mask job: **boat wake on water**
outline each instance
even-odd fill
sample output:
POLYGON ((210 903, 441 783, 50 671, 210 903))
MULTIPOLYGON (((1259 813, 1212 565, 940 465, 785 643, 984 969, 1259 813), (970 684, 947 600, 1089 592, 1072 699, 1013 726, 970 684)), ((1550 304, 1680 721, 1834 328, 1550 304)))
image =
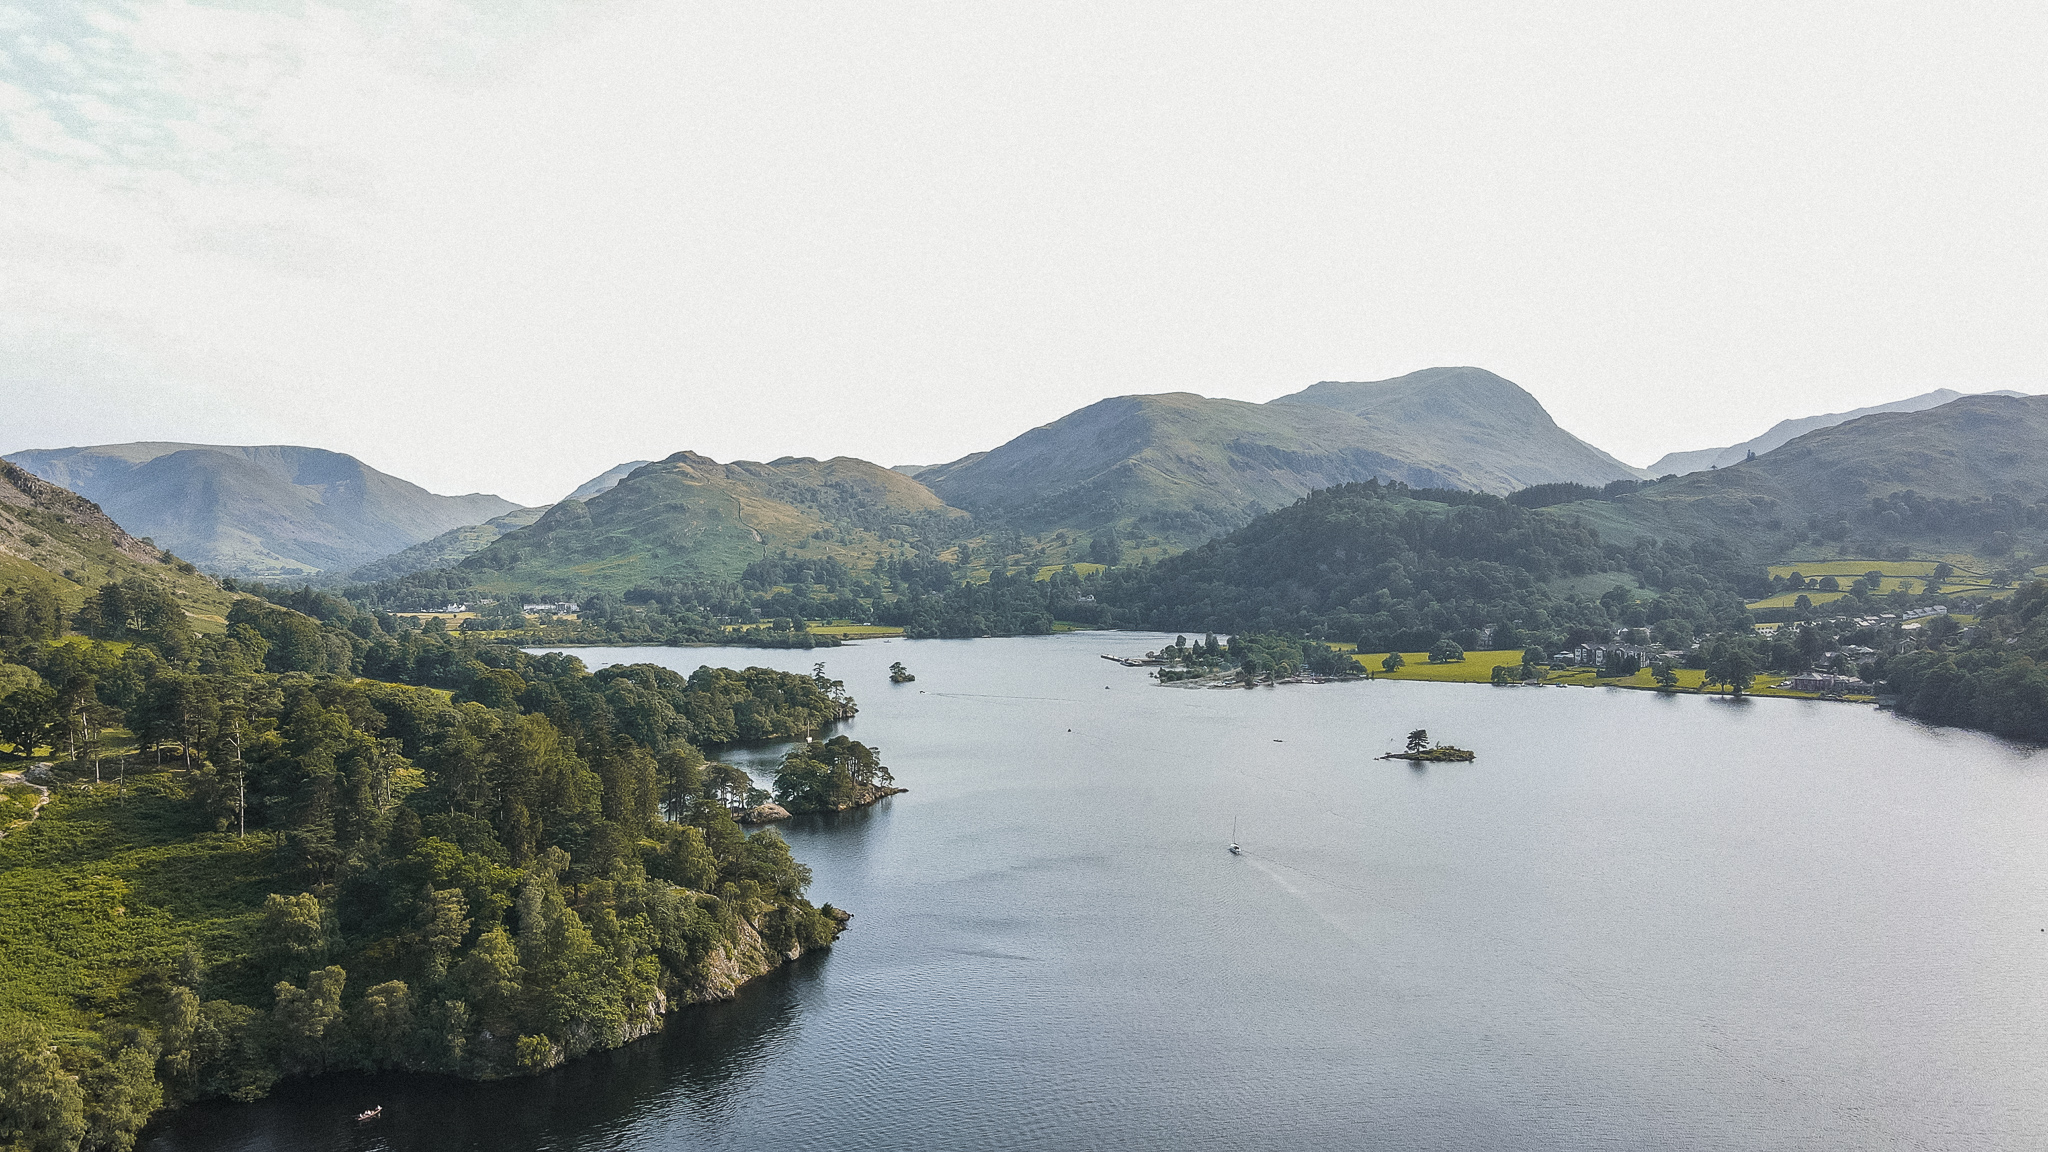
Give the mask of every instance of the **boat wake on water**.
MULTIPOLYGON (((1322 907, 1312 896, 1275 870, 1275 866, 1286 868, 1275 861, 1269 861, 1240 853, 1240 857, 1263 873, 1284 891, 1305 906, 1329 927, 1361 947, 1367 943, 1361 934, 1322 907)), ((1354 892, 1359 890, 1345 889, 1354 892)))

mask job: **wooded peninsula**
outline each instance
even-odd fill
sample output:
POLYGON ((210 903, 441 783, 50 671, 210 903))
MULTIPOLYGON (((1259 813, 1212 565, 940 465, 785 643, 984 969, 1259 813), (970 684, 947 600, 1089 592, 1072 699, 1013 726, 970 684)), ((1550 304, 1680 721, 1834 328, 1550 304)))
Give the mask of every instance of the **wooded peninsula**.
MULTIPOLYGON (((0 1140, 22 1148, 128 1148, 152 1112, 208 1097, 257 1098, 281 1077, 393 1068, 486 1078, 528 1073, 650 1034, 676 1006, 731 996, 744 981, 834 940, 849 915, 805 900, 810 874, 773 830, 745 835, 732 812, 770 798, 744 771, 706 758, 733 741, 802 737, 853 715, 857 706, 838 681, 763 669, 700 669, 689 677, 646 664, 589 672, 574 655, 535 655, 446 633, 399 630, 334 600, 324 621, 248 597, 235 602, 226 632, 196 636, 161 585, 138 579, 99 587, 67 639, 59 616, 31 598, 13 597, 0 650, 1 736, 19 749, 50 748, 49 762, 8 786, 0 832, 0 1113, 13 1126, 0 1140)), ((790 811, 831 810, 887 793, 890 775, 873 750, 843 736, 796 745, 773 782, 790 811)))

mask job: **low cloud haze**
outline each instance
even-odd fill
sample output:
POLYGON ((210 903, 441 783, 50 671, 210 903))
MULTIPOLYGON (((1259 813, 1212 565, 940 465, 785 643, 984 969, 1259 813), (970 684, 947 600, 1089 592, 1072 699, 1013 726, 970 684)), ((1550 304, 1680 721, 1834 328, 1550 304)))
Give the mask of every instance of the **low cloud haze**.
POLYGON ((0 451, 135 439, 300 443, 344 451, 431 488, 545 503, 614 463, 691 448, 719 458, 854 454, 886 464, 934 462, 986 447, 1109 394, 1181 390, 1260 401, 1324 379, 1374 379, 1437 364, 1481 364, 1530 388, 1570 430, 1631 461, 1750 438, 1780 418, 1864 406, 1942 387, 2042 391, 2048 272, 2038 192, 2048 171, 2048 11, 2015 7, 1722 6, 1700 12, 1635 6, 746 5, 421 3, 396 7, 307 3, 216 8, 182 3, 0 6, 0 451))

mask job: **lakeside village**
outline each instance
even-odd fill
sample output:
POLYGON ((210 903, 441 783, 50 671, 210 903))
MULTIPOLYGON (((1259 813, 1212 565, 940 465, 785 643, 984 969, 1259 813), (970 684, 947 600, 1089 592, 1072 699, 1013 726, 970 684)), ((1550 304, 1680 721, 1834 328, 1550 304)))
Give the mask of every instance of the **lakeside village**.
MULTIPOLYGON (((1332 682, 1360 678, 1420 679, 1497 684, 1593 685, 1702 691, 1709 685, 1729 683, 1708 642, 1669 643, 1641 628, 1618 629, 1606 637, 1585 638, 1559 651, 1491 649, 1495 629, 1490 627, 1470 633, 1471 647, 1446 638, 1422 653, 1358 653, 1350 646, 1267 636, 1207 637, 1191 644, 1184 635, 1164 648, 1136 657, 1105 654, 1101 657, 1125 667, 1150 668, 1160 685, 1193 688, 1230 688, 1332 682)), ((1865 668, 1876 657, 1917 651, 1924 639, 1967 641, 1973 631, 1943 605, 1855 617, 1826 617, 1793 624, 1769 623, 1754 626, 1759 641, 1791 644, 1805 670, 1743 686, 1742 691, 1836 699, 1875 700, 1876 688, 1865 668)))

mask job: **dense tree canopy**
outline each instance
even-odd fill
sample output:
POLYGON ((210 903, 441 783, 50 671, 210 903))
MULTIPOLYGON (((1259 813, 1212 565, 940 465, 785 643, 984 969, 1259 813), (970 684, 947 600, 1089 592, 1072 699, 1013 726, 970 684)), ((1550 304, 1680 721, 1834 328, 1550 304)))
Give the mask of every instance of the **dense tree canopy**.
POLYGON ((1728 571, 1698 555, 1646 545, 1622 548, 1602 544, 1596 532, 1573 520, 1532 512, 1487 495, 1365 483, 1320 490, 1235 532, 1150 567, 1114 573, 1098 594, 1117 623, 1162 629, 1193 628, 1292 634, 1356 643, 1362 651, 1427 650, 1446 637, 1473 648, 1482 629, 1494 628, 1496 644, 1517 647, 1525 634, 1560 644, 1571 628, 1645 627, 1676 620, 1699 632, 1748 622, 1728 571), (1613 573, 1613 596, 1571 591, 1569 580, 1613 573))
MULTIPOLYGON (((97 590, 78 620, 95 635, 52 644, 28 596, 0 668, 0 739, 22 757, 44 748, 65 766, 46 814, 0 841, 0 883, 18 895, 78 884, 68 871, 100 857, 76 830, 115 811, 152 829, 152 868, 178 875, 175 899, 207 908, 207 929, 138 905, 161 944, 157 955, 87 999, 71 996, 59 976, 36 971, 59 960, 17 934, 0 942, 0 979, 54 980, 50 994, 10 996, 0 1009, 0 1140, 37 1147, 124 1148, 161 1103, 261 1094, 275 1078, 338 1069, 416 1069, 489 1077, 538 1068, 647 1033, 668 1005, 720 995, 799 949, 829 944, 840 921, 803 898, 809 874, 774 833, 743 834, 727 805, 756 793, 743 772, 706 762, 706 748, 815 733, 856 710, 842 685, 823 676, 705 667, 688 676, 643 663, 589 673, 573 655, 535 655, 441 631, 405 631, 333 597, 307 593, 298 608, 246 598, 235 603, 226 633, 199 637, 167 619, 153 589, 120 584, 97 590), (224 886, 204 878, 210 861, 232 861, 239 879, 224 886), (104 734, 118 725, 134 738, 117 749, 104 734)), ((859 788, 889 779, 871 749, 840 737, 801 747, 859 788)))
POLYGON ((1965 726, 2037 741, 2048 741, 2048 581, 2036 581, 2009 598, 1989 604, 1967 636, 1957 629, 1927 630, 1913 651, 1891 656, 1875 666, 1896 696, 1899 712, 1935 723, 1965 726))

